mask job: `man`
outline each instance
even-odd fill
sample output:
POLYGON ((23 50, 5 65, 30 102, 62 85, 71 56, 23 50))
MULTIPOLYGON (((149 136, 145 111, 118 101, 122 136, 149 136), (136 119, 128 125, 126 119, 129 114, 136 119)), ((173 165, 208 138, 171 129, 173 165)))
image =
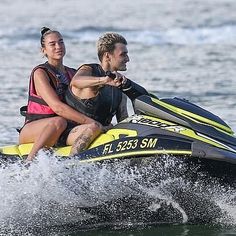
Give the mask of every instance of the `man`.
MULTIPOLYGON (((97 43, 97 54, 101 64, 85 64, 79 67, 78 71, 73 78, 66 93, 66 103, 78 111, 99 122, 102 124, 105 130, 111 126, 111 120, 115 114, 118 122, 128 117, 127 106, 127 97, 121 91, 125 93, 132 99, 142 94, 147 94, 146 90, 142 88, 141 93, 137 92, 137 90, 133 90, 133 88, 139 86, 117 71, 127 71, 126 63, 130 61, 129 60, 127 45, 127 42, 125 38, 119 34, 115 33, 107 33, 100 37, 97 43)), ((78 143, 82 141, 78 139, 78 143)))

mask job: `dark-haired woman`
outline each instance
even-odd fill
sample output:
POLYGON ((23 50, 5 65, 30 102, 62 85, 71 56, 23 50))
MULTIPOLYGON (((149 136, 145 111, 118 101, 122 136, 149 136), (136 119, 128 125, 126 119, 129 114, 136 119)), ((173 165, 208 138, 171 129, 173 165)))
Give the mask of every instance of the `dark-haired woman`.
POLYGON ((75 73, 75 70, 64 65, 63 64, 63 58, 66 52, 64 42, 61 34, 57 31, 44 27, 41 32, 41 50, 44 56, 46 56, 48 60, 46 63, 36 66, 31 73, 29 88, 29 94, 25 123, 20 132, 19 139, 19 144, 30 143, 34 143, 33 147, 26 160, 32 160, 40 149, 44 147, 50 147, 54 145, 62 146, 65 145, 72 145, 72 149, 71 153, 74 154, 86 148, 91 142, 101 131, 101 125, 92 119, 78 112, 69 106, 64 101, 64 94, 69 84, 71 79, 75 73))

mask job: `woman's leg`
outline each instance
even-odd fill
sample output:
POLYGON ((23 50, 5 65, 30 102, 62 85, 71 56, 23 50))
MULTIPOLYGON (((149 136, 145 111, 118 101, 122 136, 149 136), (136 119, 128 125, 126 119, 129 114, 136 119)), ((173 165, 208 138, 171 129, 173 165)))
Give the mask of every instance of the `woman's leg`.
POLYGON ((31 143, 34 142, 32 149, 29 154, 27 160, 32 160, 38 151, 42 148, 46 146, 47 147, 53 146, 55 144, 62 133, 66 128, 67 126, 67 120, 61 117, 57 116, 56 117, 40 119, 40 120, 33 121, 29 123, 24 126, 20 133, 19 140, 19 144, 27 143, 31 143))
POLYGON ((72 147, 70 155, 74 155, 86 149, 91 143, 102 131, 102 126, 100 123, 96 122, 89 124, 85 124, 74 127, 69 134, 67 140, 67 145, 72 145, 72 147))

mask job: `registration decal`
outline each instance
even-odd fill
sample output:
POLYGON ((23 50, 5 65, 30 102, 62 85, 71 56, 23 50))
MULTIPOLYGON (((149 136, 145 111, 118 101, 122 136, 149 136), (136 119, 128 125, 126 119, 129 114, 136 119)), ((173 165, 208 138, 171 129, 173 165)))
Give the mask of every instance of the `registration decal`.
POLYGON ((103 149, 102 154, 103 155, 111 154, 115 152, 124 152, 132 150, 153 149, 155 149, 157 145, 158 138, 156 138, 150 137, 152 138, 146 137, 148 138, 132 138, 122 141, 110 143, 105 144, 103 149))

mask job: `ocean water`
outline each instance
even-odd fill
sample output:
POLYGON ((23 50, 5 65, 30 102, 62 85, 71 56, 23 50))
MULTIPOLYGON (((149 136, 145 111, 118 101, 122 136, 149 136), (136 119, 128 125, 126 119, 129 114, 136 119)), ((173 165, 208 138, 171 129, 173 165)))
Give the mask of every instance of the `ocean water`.
MULTIPOLYGON (((19 136, 15 129, 23 124, 23 119, 19 113, 19 108, 27 103, 28 80, 32 67, 45 61, 40 52, 40 27, 47 26, 58 30, 63 34, 67 50, 65 64, 76 68, 83 63, 97 62, 95 41, 103 32, 114 31, 120 33, 127 38, 130 59, 126 76, 140 84, 159 97, 178 97, 185 98, 205 108, 223 118, 236 131, 236 52, 236 2, 232 0, 164 0, 138 0, 132 1, 118 0, 82 0, 78 1, 74 0, 30 0, 1 0, 0 5, 0 81, 0 129, 1 135, 0 146, 16 144, 19 136)), ((92 164, 87 166, 78 166, 68 161, 61 163, 47 153, 41 152, 38 163, 27 169, 17 164, 0 170, 0 234, 5 235, 220 235, 236 235, 236 190, 222 184, 212 179, 204 180, 200 177, 195 183, 188 182, 185 177, 185 165, 181 161, 170 158, 165 159, 164 168, 157 163, 154 170, 147 165, 142 169, 129 168, 130 163, 117 164, 112 168, 108 165, 97 166, 92 164), (168 213, 164 214, 159 223, 153 222, 149 213, 138 210, 144 205, 148 206, 152 213, 164 205, 168 213), (172 190, 190 192, 198 204, 183 208, 192 201, 186 200, 186 204, 180 199, 176 199, 172 190), (102 203, 123 197, 129 196, 126 202, 106 206, 102 203), (97 215, 87 210, 89 206, 97 207, 100 213, 97 215), (133 201, 133 211, 127 211, 128 199, 133 201), (148 180, 143 180, 147 173, 153 173, 148 180), (182 175, 174 174, 177 167, 182 175), (153 178, 160 178, 154 185, 153 178), (141 203, 135 199, 141 197, 141 203)), ((129 114, 133 113, 131 106, 129 106, 129 114)))

